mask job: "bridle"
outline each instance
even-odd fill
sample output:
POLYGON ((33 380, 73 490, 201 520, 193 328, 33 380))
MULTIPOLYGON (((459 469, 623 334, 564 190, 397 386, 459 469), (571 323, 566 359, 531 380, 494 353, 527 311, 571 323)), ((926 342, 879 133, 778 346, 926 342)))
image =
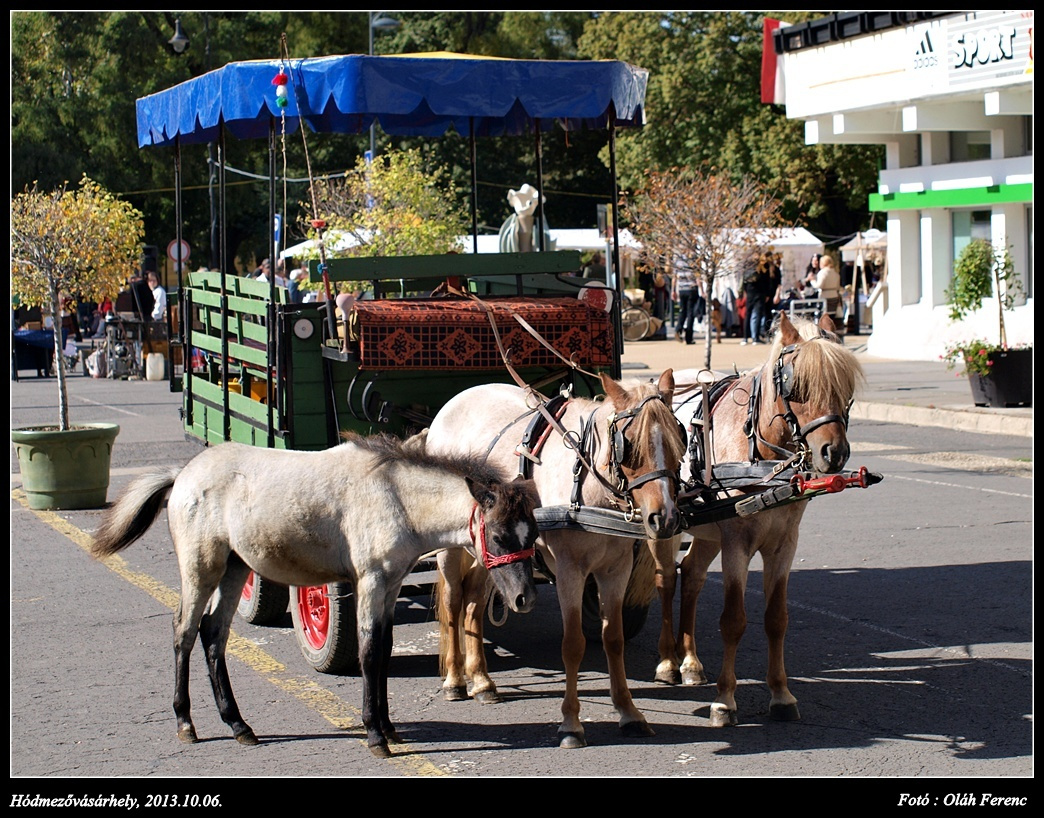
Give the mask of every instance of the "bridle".
POLYGON ((801 465, 811 458, 811 451, 806 438, 814 430, 831 423, 840 423, 847 431, 849 424, 851 407, 855 399, 850 399, 843 414, 825 414, 801 426, 790 402, 794 399, 794 366, 793 359, 799 352, 800 345, 792 344, 783 348, 773 367, 773 383, 776 395, 783 405, 783 412, 778 414, 787 424, 795 450, 781 447, 771 443, 763 438, 760 432, 760 412, 762 392, 761 371, 755 374, 749 399, 748 418, 745 424, 745 432, 749 441, 750 460, 753 464, 761 459, 758 452, 760 444, 787 459, 796 458, 801 465))
POLYGON ((489 553, 486 534, 486 522, 484 513, 477 502, 473 506, 469 521, 469 534, 473 544, 477 547, 482 563, 487 570, 525 560, 534 556, 536 548, 532 547, 502 555, 493 555, 489 553), (476 528, 476 515, 478 519, 477 531, 476 528))
MULTIPOLYGON (((626 505, 625 513, 631 520, 640 507, 634 501, 633 491, 647 483, 666 478, 677 488, 681 482, 679 472, 665 469, 652 470, 629 480, 622 468, 629 456, 631 443, 626 437, 626 429, 650 402, 658 400, 670 407, 659 393, 646 397, 636 406, 630 409, 611 412, 606 423, 608 450, 607 465, 610 477, 608 478, 590 464, 595 448, 594 432, 597 409, 586 418, 581 418, 581 428, 579 440, 574 440, 568 432, 563 436, 567 446, 574 448, 576 455, 573 471, 574 486, 571 501, 573 508, 580 508, 582 475, 585 468, 596 477, 616 500, 626 505)), ((686 442, 686 432, 684 426, 675 419, 684 446, 686 442)))
MULTIPOLYGON (((609 456, 608 464, 611 473, 616 481, 617 491, 630 500, 630 494, 635 489, 649 482, 663 478, 673 479, 677 485, 679 478, 678 473, 663 469, 650 471, 629 480, 623 471, 623 465, 629 457, 631 444, 625 435, 626 429, 642 411, 650 401, 658 400, 665 403, 661 395, 657 394, 645 398, 636 407, 610 414, 607 423, 607 433, 609 456)), ((684 447, 687 443, 687 433, 685 427, 675 419, 684 447)))

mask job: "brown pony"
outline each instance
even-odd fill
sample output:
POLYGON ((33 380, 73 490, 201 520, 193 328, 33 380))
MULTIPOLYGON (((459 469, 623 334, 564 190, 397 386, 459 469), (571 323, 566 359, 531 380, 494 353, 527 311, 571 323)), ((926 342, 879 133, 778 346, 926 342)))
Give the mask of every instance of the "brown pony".
MULTIPOLYGON (((773 463, 788 462, 797 468, 833 474, 841 470, 851 454, 847 437, 848 411, 863 374, 857 358, 838 341, 832 321, 826 316, 817 324, 803 320, 793 323, 783 313, 766 364, 733 380, 712 405, 712 461, 717 471, 722 464, 736 466, 735 472, 760 475, 744 482, 753 483, 769 475, 773 463)), ((722 668, 717 681, 718 694, 711 708, 711 726, 737 725, 735 658, 747 622, 744 597, 749 565, 755 553, 762 554, 766 603, 765 628, 768 638, 768 685, 771 693, 770 716, 778 720, 798 720, 797 701, 788 688, 783 649, 788 620, 787 583, 797 545, 800 523, 807 504, 807 499, 754 514, 692 528, 693 543, 681 562, 681 602, 677 640, 673 633, 672 605, 676 582, 675 557, 680 541, 649 541, 657 567, 657 584, 663 608, 656 680, 671 684, 698 684, 708 681, 697 653, 695 635, 697 601, 712 561, 721 552, 725 602, 719 625, 724 645, 722 668)), ((687 425, 694 415, 691 403, 676 403, 675 413, 687 425)), ((682 478, 688 478, 692 446, 682 467, 682 478)), ((678 372, 680 382, 687 382, 689 373, 678 372)))
MULTIPOLYGON (((619 714, 619 727, 627 736, 648 736, 654 733, 634 704, 627 684, 624 656, 623 603, 634 563, 634 545, 644 539, 671 542, 680 520, 675 502, 679 470, 685 449, 684 434, 672 412, 674 374, 668 369, 657 381, 626 388, 602 375, 605 401, 570 398, 561 407, 557 431, 550 431, 531 468, 542 507, 621 510, 635 521, 635 535, 625 537, 594 531, 542 527, 537 554, 554 577, 563 621, 562 655, 567 681, 558 736, 561 748, 576 748, 587 744, 579 714, 578 674, 586 643, 582 628, 582 601, 587 578, 593 575, 598 590, 603 646, 608 662, 611 698, 619 714)), ((517 386, 493 384, 466 390, 447 403, 432 422, 426 444, 433 453, 485 455, 491 465, 523 471, 518 451, 538 409, 536 395, 517 386)), ((497 701, 496 688, 488 673, 483 650, 483 616, 490 591, 485 570, 463 562, 458 552, 439 554, 440 669, 447 700, 467 698, 467 679, 472 681, 471 697, 481 701, 497 701)))

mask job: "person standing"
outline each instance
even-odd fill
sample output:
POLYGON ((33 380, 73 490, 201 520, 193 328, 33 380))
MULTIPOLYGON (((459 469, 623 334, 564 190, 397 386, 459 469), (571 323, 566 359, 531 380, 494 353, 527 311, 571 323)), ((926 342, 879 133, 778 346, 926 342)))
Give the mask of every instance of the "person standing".
POLYGON ((592 256, 590 262, 584 269, 582 277, 586 279, 593 279, 606 282, 606 268, 603 256, 601 252, 597 251, 592 256))
POLYGON ((148 284, 153 296, 153 305, 150 317, 152 321, 164 321, 166 317, 167 305, 167 296, 164 288, 160 285, 157 273, 153 271, 149 271, 147 275, 148 284))
POLYGON ((675 336, 678 341, 693 344, 694 323, 698 293, 696 274, 691 268, 688 259, 682 257, 675 260, 672 279, 672 295, 679 306, 675 326, 675 336))
POLYGON ((750 333, 749 338, 751 344, 761 344, 764 340, 766 326, 771 303, 774 293, 770 276, 766 254, 762 255, 753 261, 753 266, 743 279, 744 293, 750 333))
POLYGON ((291 303, 302 303, 305 295, 305 291, 301 289, 300 284, 308 278, 307 262, 303 261, 300 266, 291 272, 288 285, 289 295, 291 303))

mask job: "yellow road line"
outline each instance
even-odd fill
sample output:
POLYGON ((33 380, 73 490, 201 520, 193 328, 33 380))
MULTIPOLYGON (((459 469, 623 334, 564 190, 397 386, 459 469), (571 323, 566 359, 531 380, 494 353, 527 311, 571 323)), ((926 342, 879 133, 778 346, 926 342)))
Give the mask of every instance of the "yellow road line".
MULTIPOLYGON (((314 679, 297 676, 289 672, 287 667, 253 643, 231 631, 228 640, 227 653, 235 657, 275 686, 292 696, 339 729, 346 730, 361 726, 361 712, 318 684, 314 679)), ((179 594, 151 576, 131 569, 122 557, 114 555, 98 561, 126 581, 144 591, 173 612, 179 603, 179 594)), ((24 490, 14 489, 11 498, 26 508, 43 522, 69 539, 86 552, 90 554, 91 536, 54 512, 29 509, 24 490)), ((446 772, 421 756, 412 754, 392 755, 387 761, 405 775, 416 776, 446 776, 446 772)))

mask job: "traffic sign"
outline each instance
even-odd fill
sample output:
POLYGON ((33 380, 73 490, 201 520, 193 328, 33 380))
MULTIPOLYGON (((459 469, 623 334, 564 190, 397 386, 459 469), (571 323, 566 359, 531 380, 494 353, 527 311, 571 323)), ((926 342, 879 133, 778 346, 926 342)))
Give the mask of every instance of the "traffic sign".
POLYGON ((184 263, 190 258, 190 245, 183 239, 180 243, 176 240, 172 240, 168 245, 167 250, 167 255, 175 264, 184 263))

